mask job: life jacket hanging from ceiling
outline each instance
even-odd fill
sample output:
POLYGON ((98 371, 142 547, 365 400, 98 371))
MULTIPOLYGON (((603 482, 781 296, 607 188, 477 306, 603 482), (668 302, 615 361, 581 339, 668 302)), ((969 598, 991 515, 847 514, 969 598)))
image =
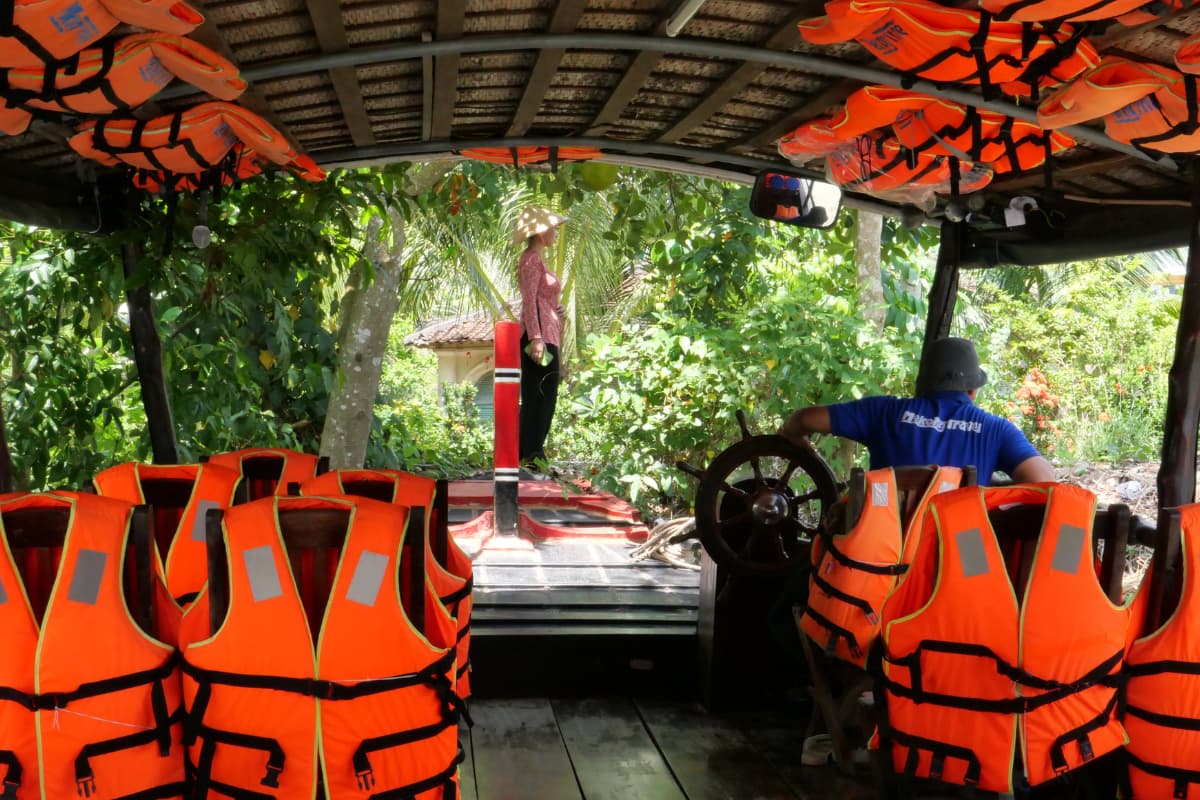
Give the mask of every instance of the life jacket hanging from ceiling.
POLYGON ((186 35, 204 22, 204 17, 186 3, 179 0, 4 0, 0 5, 0 67, 32 66, 48 64, 67 59, 96 42, 122 23, 149 30, 178 35, 186 35))
POLYGON ((1197 101, 1197 77, 1183 74, 1163 65, 1137 62, 1115 56, 1105 56, 1100 65, 1046 97, 1038 106, 1038 120, 1046 128, 1057 128, 1103 118, 1107 135, 1114 139, 1140 148, 1169 153, 1192 153, 1200 151, 1200 114, 1197 101))
POLYGON ((186 465, 158 465, 127 462, 103 470, 92 479, 98 494, 141 505, 147 504, 145 487, 150 483, 170 483, 188 489, 186 504, 182 507, 166 508, 155 507, 155 536, 168 591, 182 606, 191 603, 207 581, 206 514, 208 510, 228 508, 233 505, 241 475, 233 470, 211 463, 186 465))
POLYGON ((861 667, 865 666, 870 646, 879 634, 879 615, 884 601, 911 562, 919 538, 920 520, 929 501, 937 494, 959 488, 962 476, 961 468, 941 467, 934 472, 907 525, 900 519, 899 496, 894 470, 887 468, 866 472, 865 502, 858 518, 848 532, 829 535, 824 532, 813 541, 808 602, 799 623, 803 633, 822 645, 835 657, 861 667))
POLYGON ((521 146, 521 147, 470 148, 459 151, 460 155, 466 158, 511 166, 517 168, 531 164, 550 162, 553 168, 561 161, 574 161, 594 159, 602 155, 601 151, 593 148, 575 147, 521 146))
POLYGON ((79 126, 77 134, 67 141, 80 155, 110 166, 125 163, 136 168, 178 174, 201 173, 218 165, 236 144, 241 143, 266 159, 281 165, 294 161, 298 155, 283 135, 255 114, 235 105, 222 102, 208 102, 178 113, 163 116, 147 121, 130 118, 113 118, 89 121, 79 126))
POLYGON ((368 470, 340 469, 327 472, 305 482, 299 489, 302 496, 322 495, 326 496, 359 493, 394 504, 425 509, 426 573, 440 603, 454 621, 456 657, 456 690, 463 699, 470 697, 470 624, 473 605, 473 567, 470 558, 447 531, 444 563, 435 556, 430 538, 435 534, 435 501, 437 480, 397 470, 383 469, 368 470), (378 490, 367 495, 362 484, 373 484, 378 490))
MULTIPOLYGON (((95 797, 184 798, 185 791, 180 729, 181 703, 178 662, 173 642, 162 641, 158 631, 145 631, 132 617, 124 580, 132 504, 75 492, 12 494, 0 501, 0 515, 26 510, 63 509, 71 515, 54 574, 39 576, 53 585, 43 613, 29 598, 45 596, 31 582, 32 572, 21 570, 5 535, 0 536, 0 637, 4 642, 0 668, 0 788, 5 799, 95 797)), ((152 580, 162 595, 152 600, 159 629, 178 628, 178 612, 155 575, 152 580)))
POLYGON ((0 132, 17 136, 27 129, 35 113, 42 111, 100 116, 126 111, 146 102, 176 77, 222 100, 233 100, 243 93, 247 85, 239 76, 236 66, 211 50, 191 40, 172 34, 151 33, 128 36, 115 42, 105 40, 100 46, 87 49, 63 62, 0 70, 0 132))
POLYGON ((941 6, 925 0, 830 0, 825 5, 826 16, 798 23, 802 36, 812 44, 833 44, 855 40, 883 62, 904 73, 943 83, 981 84, 985 98, 992 95, 994 86, 1006 94, 1017 96, 1036 96, 1039 89, 1065 82, 1097 64, 1100 58, 1094 46, 1083 37, 1083 31, 1064 24, 1048 30, 1034 23, 1002 22, 978 11, 941 6))
MULTIPOLYGON (((217 193, 221 187, 231 186, 261 174, 277 166, 238 143, 231 150, 217 167, 200 174, 178 174, 166 173, 160 170, 135 170, 132 180, 134 187, 152 193, 172 193, 208 190, 217 193)), ((298 178, 312 182, 323 180, 327 173, 308 156, 302 154, 277 169, 298 178)))
POLYGON ((1121 747, 1127 739, 1117 716, 1118 686, 1130 619, 1129 608, 1113 605, 1099 584, 1093 562, 1092 527, 1097 499, 1083 488, 1062 484, 1034 484, 997 488, 966 488, 932 500, 910 572, 883 606, 882 627, 885 711, 874 744, 889 743, 894 770, 911 778, 926 778, 1003 793, 1013 793, 1014 762, 1019 758, 1029 785, 1036 787, 1121 747), (1018 602, 988 511, 1014 504, 1045 506, 1045 516, 1022 599, 1018 602))
MULTIPOLYGON (((1200 629, 1200 587, 1197 580, 1200 570, 1200 503, 1180 507, 1180 555, 1182 566, 1182 591, 1176 608, 1156 630, 1142 629, 1126 655, 1125 724, 1129 739, 1126 751, 1132 795, 1136 800, 1162 798, 1194 798, 1200 795, 1200 629)), ((1153 584, 1153 576, 1147 573, 1139 590, 1139 599, 1153 584)))
POLYGON ((289 486, 293 484, 300 485, 317 475, 320 461, 318 456, 285 448, 248 448, 209 456, 208 463, 234 470, 241 476, 251 481, 248 498, 252 500, 271 495, 285 496, 289 494, 289 486), (246 463, 258 459, 279 459, 281 463, 281 471, 277 481, 257 481, 245 475, 246 463))
POLYGON ((979 0, 982 10, 993 15, 998 20, 1012 20, 1020 22, 1065 22, 1074 23, 1095 21, 1104 22, 1136 12, 1147 4, 1147 0, 979 0))
POLYGON ((1200 74, 1200 31, 1185 38, 1175 51, 1174 60, 1176 66, 1183 72, 1191 74, 1200 74))
POLYGON ((453 690, 453 648, 439 649, 414 628, 401 603, 398 586, 406 509, 364 498, 267 498, 228 509, 223 518, 230 574, 227 615, 215 635, 210 635, 209 620, 196 614, 209 600, 204 594, 183 622, 183 685, 189 708, 184 729, 196 796, 265 797, 310 800, 318 796, 318 773, 322 778, 325 798, 410 798, 414 800, 453 800, 457 798, 458 720, 461 702, 453 690), (277 509, 349 509, 349 527, 320 626, 311 631, 278 525, 277 509))
POLYGON ((882 196, 892 193, 893 198, 904 199, 897 192, 932 192, 955 195, 972 193, 987 186, 992 180, 993 172, 985 165, 963 164, 956 159, 917 153, 903 147, 893 135, 874 132, 856 138, 845 146, 826 155, 827 175, 831 181, 850 191, 860 191, 882 196))

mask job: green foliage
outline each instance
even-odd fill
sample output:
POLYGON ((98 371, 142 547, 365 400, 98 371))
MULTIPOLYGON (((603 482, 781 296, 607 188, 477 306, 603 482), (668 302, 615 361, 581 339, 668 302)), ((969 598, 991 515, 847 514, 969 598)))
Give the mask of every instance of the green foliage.
POLYGON ((990 321, 987 345, 990 383, 979 399, 985 407, 1014 419, 1046 455, 1069 463, 1080 460, 1113 461, 1130 458, 1153 459, 1158 455, 1165 416, 1166 378, 1172 359, 1179 308, 1179 297, 1161 295, 1141 286, 1139 260, 1128 260, 1132 281, 1110 263, 1077 264, 1072 282, 1056 289, 1053 304, 1030 303, 1027 298, 1001 296, 981 309, 990 321))

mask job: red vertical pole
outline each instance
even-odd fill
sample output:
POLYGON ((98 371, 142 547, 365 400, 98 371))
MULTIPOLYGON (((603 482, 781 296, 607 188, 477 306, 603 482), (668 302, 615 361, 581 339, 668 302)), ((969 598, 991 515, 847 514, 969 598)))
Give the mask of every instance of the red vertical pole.
POLYGON ((494 474, 494 534, 516 536, 518 532, 519 442, 520 357, 520 324, 513 322, 501 321, 496 323, 495 331, 494 420, 495 425, 494 474))

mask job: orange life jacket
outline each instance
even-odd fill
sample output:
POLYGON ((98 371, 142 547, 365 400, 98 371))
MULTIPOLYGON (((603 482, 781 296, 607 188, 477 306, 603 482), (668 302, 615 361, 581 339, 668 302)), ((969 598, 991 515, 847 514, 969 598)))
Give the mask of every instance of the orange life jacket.
POLYGON ((1200 149, 1200 117, 1198 113, 1196 77, 1158 64, 1141 63, 1115 56, 1105 56, 1101 64, 1045 98, 1038 106, 1039 123, 1048 128, 1058 128, 1104 117, 1106 134, 1114 139, 1137 146, 1163 152, 1194 152, 1200 149))
POLYGON ((122 23, 150 30, 186 36, 205 20, 194 8, 178 0, 15 0, 0 7, 0 67, 39 65, 67 59, 99 40, 122 23))
MULTIPOLYGON (((805 634, 824 645, 835 657, 864 667, 869 649, 879 632, 879 614, 885 600, 910 563, 919 537, 902 526, 894 469, 886 468, 866 472, 865 504, 852 529, 846 533, 818 537, 813 544, 808 602, 800 623, 805 634)), ((961 468, 943 467, 936 472, 910 518, 917 526, 925 508, 936 494, 958 488, 961 481, 961 468)))
POLYGON ((982 84, 987 95, 992 85, 1011 95, 1028 95, 1040 87, 1052 86, 1071 79, 1099 62, 1097 49, 1082 36, 1082 30, 1064 24, 1051 30, 1029 23, 999 21, 979 11, 942 6, 926 0, 830 0, 825 5, 826 16, 799 23, 802 37, 813 44, 832 44, 855 40, 883 62, 902 72, 940 82, 982 84))
POLYGON ((437 480, 397 470, 384 469, 368 470, 341 469, 329 471, 306 482, 300 488, 301 495, 343 495, 356 483, 373 483, 385 488, 386 497, 376 497, 391 503, 412 508, 417 507, 425 509, 426 572, 439 601, 454 621, 456 632, 456 690, 464 699, 470 696, 470 620, 473 603, 473 569, 471 560, 452 537, 448 537, 444 564, 435 557, 430 542, 437 480))
POLYGON ((522 146, 524 147, 469 148, 460 151, 460 155, 467 158, 518 167, 530 164, 546 162, 587 160, 599 157, 602 152, 593 148, 573 147, 522 146))
POLYGON ((1092 528, 1096 502, 1093 494, 1078 487, 1054 483, 992 488, 964 488, 932 499, 911 569, 885 604, 882 615, 883 668, 887 716, 878 734, 891 743, 893 766, 900 773, 999 792, 1013 792, 1013 763, 1019 754, 1028 783, 1035 787, 1125 744, 1125 733, 1116 716, 1116 682, 1123 660, 1130 615, 1128 608, 1113 605, 1099 585, 1093 562, 1092 528), (1045 517, 1022 600, 1016 598, 1003 555, 986 512, 1011 504, 1045 505, 1045 517))
POLYGON ((247 83, 239 77, 237 67, 206 47, 177 35, 153 33, 134 35, 85 50, 63 63, 30 66, 0 70, 0 131, 9 135, 19 135, 27 129, 35 111, 72 112, 87 115, 107 115, 137 107, 147 101, 176 76, 222 100, 233 100, 245 90, 247 83))
POLYGON ((183 681, 187 711, 185 734, 196 796, 269 797, 303 800, 317 797, 319 764, 326 798, 385 797, 431 800, 457 797, 458 713, 462 703, 453 690, 453 648, 437 648, 414 628, 402 605, 399 588, 406 509, 366 498, 266 498, 225 511, 224 528, 230 578, 228 614, 216 634, 209 637, 209 619, 196 617, 207 601, 207 592, 184 618, 183 681), (350 524, 319 630, 311 631, 278 527, 277 508, 350 509, 350 524))
POLYGON ((182 112, 163 116, 147 121, 130 118, 113 118, 89 121, 81 125, 67 143, 80 155, 110 166, 126 163, 136 168, 182 174, 200 173, 219 165, 236 144, 240 143, 272 162, 283 165, 295 160, 298 155, 283 135, 255 114, 233 104, 215 101, 200 104, 182 112))
MULTIPOLYGON (((213 190, 219 187, 228 186, 259 175, 272 165, 256 153, 239 144, 233 148, 220 165, 202 174, 177 175, 159 171, 135 170, 132 181, 135 187, 152 193, 167 192, 190 192, 205 189, 213 190)), ((307 155, 299 155, 294 160, 282 165, 282 169, 295 177, 314 182, 325 179, 327 173, 307 155)))
POLYGON ((893 135, 874 132, 860 137, 847 146, 832 152, 826 157, 827 173, 831 180, 844 188, 883 195, 887 193, 917 189, 950 194, 954 194, 953 171, 958 170, 958 194, 965 194, 982 189, 990 183, 993 172, 984 165, 961 164, 955 167, 951 159, 913 151, 903 147, 893 135))
POLYGON ((250 486, 249 497, 254 500, 267 495, 288 495, 290 484, 302 485, 306 481, 316 476, 319 462, 318 456, 284 448, 249 448, 210 456, 208 463, 234 470, 241 476, 245 477, 243 469, 246 462, 255 459, 282 459, 281 474, 276 482, 250 486))
POLYGON ((129 462, 108 468, 92 478, 98 494, 141 505, 146 504, 143 481, 167 481, 190 486, 190 495, 183 509, 155 508, 155 535, 159 554, 166 553, 163 571, 169 592, 182 606, 191 603, 207 581, 206 514, 209 509, 223 509, 232 506, 241 475, 236 471, 213 464, 179 465, 157 465, 129 462))
MULTIPOLYGON (((1183 566, 1183 587, 1178 606, 1157 630, 1140 630, 1127 655, 1126 711, 1124 721, 1129 739, 1127 750, 1132 796, 1138 800, 1162 798, 1194 798, 1200 795, 1200 629, 1200 586, 1196 580, 1200 569, 1200 550, 1196 547, 1200 533, 1200 503, 1181 507, 1180 553, 1183 566)), ((1143 589, 1151 585, 1148 575, 1142 584, 1143 589)))
POLYGON ((979 6, 999 20, 1013 20, 1023 22, 1054 22, 1061 21, 1072 22, 1105 21, 1135 12, 1146 4, 1146 0, 981 0, 979 6))
MULTIPOLYGON (((180 734, 181 699, 176 649, 133 620, 123 578, 132 504, 88 494, 62 493, 11 495, 0 502, 0 515, 24 509, 63 508, 71 513, 55 574, 39 576, 54 583, 43 613, 29 598, 45 596, 29 581, 29 572, 20 570, 6 535, 0 538, 0 638, 4 643, 0 666, 0 793, 6 800, 140 797, 183 798, 184 774, 180 734)), ((161 595, 154 600, 159 626, 168 625, 166 615, 179 613, 160 585, 161 595)))

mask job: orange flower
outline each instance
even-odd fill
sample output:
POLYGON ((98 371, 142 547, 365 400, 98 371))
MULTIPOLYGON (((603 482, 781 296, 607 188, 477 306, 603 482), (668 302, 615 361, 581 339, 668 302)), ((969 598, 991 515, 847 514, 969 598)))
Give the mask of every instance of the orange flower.
POLYGON ((1099 412, 1098 419, 1102 422, 1111 422, 1111 416, 1106 412, 1099 412))

